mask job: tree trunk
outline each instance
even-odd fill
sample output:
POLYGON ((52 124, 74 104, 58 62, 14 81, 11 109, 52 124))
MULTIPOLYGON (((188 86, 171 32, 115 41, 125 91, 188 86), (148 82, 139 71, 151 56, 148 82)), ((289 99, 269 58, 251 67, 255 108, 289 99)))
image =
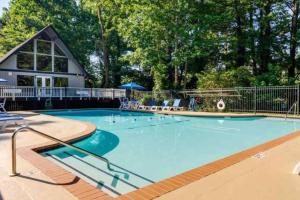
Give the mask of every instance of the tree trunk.
POLYGON ((98 6, 97 11, 98 19, 100 34, 102 50, 102 56, 104 68, 104 87, 108 87, 109 85, 109 52, 106 35, 104 24, 101 13, 101 9, 100 6, 98 6))
POLYGON ((171 63, 172 59, 172 53, 173 49, 172 46, 170 46, 167 48, 167 52, 168 58, 165 63, 165 64, 168 63, 167 75, 165 76, 167 76, 166 79, 169 80, 168 83, 168 88, 173 87, 174 75, 174 67, 171 65, 168 64, 171 63))
POLYGON ((262 10, 260 10, 260 67, 259 72, 260 74, 264 73, 268 71, 268 64, 270 63, 271 55, 270 56, 271 52, 270 48, 271 46, 271 30, 270 19, 268 19, 268 17, 271 12, 271 4, 269 0, 262 10))
POLYGON ((187 81, 187 77, 188 67, 188 63, 186 59, 184 70, 184 78, 183 89, 186 89, 187 81))
POLYGON ((245 51, 246 53, 245 47, 245 43, 243 29, 243 22, 241 10, 240 2, 237 0, 235 0, 234 4, 235 12, 235 18, 237 26, 236 28, 237 46, 236 66, 237 67, 243 66, 245 63, 245 51))
POLYGON ((178 66, 175 66, 174 73, 174 87, 175 89, 178 88, 179 78, 178 66))
POLYGON ((121 53, 122 45, 120 39, 120 37, 118 36, 116 36, 116 40, 117 52, 115 56, 116 56, 115 61, 115 65, 113 66, 111 65, 112 70, 113 68, 113 82, 114 80, 113 85, 114 87, 118 87, 121 83, 121 76, 120 72, 121 68, 121 64, 119 62, 119 58, 121 57, 121 53))
MULTIPOLYGON (((174 64, 174 88, 176 89, 178 88, 179 78, 179 72, 178 72, 179 70, 177 64, 174 64)), ((174 57, 176 56, 177 52, 177 47, 178 43, 177 39, 177 35, 175 35, 175 39, 174 52, 174 57)), ((177 23, 177 19, 176 17, 176 21, 177 23)), ((174 60, 174 58, 171 59, 174 60)))
POLYGON ((249 13, 249 26, 251 30, 250 35, 250 49, 252 61, 252 67, 254 75, 257 75, 257 68, 256 53, 255 36, 254 22, 253 19, 253 12, 255 12, 255 9, 253 8, 252 7, 249 13))
POLYGON ((293 0, 292 3, 291 10, 292 8, 292 18, 290 34, 290 64, 288 70, 288 77, 291 78, 295 78, 296 60, 297 39, 297 25, 299 9, 299 4, 297 0, 293 0))

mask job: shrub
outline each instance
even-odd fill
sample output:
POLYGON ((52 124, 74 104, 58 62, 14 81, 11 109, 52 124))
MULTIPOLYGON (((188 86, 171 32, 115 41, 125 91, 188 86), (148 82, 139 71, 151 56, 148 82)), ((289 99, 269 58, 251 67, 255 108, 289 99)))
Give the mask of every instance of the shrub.
POLYGON ((141 95, 139 99, 138 100, 141 104, 145 105, 149 104, 148 103, 152 98, 152 96, 148 94, 144 94, 146 95, 141 95))
POLYGON ((207 88, 205 89, 214 88, 222 88, 237 87, 250 86, 253 81, 254 77, 248 67, 241 67, 236 69, 216 71, 204 72, 202 74, 198 75, 198 88, 207 88))

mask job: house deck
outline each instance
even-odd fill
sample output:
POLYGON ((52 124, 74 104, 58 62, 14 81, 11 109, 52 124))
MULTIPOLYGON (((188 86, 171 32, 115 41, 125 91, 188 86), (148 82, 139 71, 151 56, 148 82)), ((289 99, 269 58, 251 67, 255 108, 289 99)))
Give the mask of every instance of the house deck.
POLYGON ((117 107, 118 103, 117 99, 121 98, 126 96, 126 90, 121 89, 105 88, 86 88, 64 87, 36 87, 14 86, 0 86, 0 98, 7 98, 7 104, 6 106, 7 110, 36 110, 47 109, 78 108, 117 107))

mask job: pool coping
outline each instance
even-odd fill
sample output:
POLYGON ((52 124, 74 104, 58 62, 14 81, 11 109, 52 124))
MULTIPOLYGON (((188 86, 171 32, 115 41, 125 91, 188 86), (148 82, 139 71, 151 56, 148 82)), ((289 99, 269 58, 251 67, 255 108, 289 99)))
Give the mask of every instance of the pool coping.
MULTIPOLYGON (((88 199, 153 199, 161 196, 167 193, 171 192, 219 171, 242 161, 256 154, 270 149, 286 142, 296 137, 300 136, 300 131, 296 131, 275 139, 223 158, 187 171, 169 178, 160 181, 136 190, 125 194, 115 198, 104 192, 100 189, 94 186, 51 161, 39 154, 38 152, 58 147, 60 145, 52 141, 36 145, 17 148, 17 153, 24 159, 28 161, 36 167, 43 173, 57 183, 57 184, 62 186, 72 194, 79 199, 87 200, 88 199), (63 184, 71 182, 73 184, 63 184)), ((74 142, 80 140, 89 136, 96 131, 96 126, 85 122, 84 123, 88 126, 84 131, 68 137, 61 139, 66 142, 74 142)), ((67 120, 76 121, 69 119, 67 120)))
MULTIPOLYGON (((101 198, 104 199, 112 199, 111 196, 85 181, 79 177, 70 172, 39 154, 39 152, 55 148, 61 146, 60 144, 55 142, 50 141, 44 143, 22 147, 17 147, 17 154, 37 168, 44 174, 54 181, 58 185, 63 187, 68 191, 74 196, 79 199, 86 199, 91 196, 97 199, 101 198)), ((61 138, 62 141, 69 143, 75 142, 84 138, 88 137, 93 134, 96 130, 96 126, 92 124, 85 122, 81 122, 87 126, 85 130, 68 137, 61 138)), ((67 119, 68 120, 78 122, 77 120, 67 119)))

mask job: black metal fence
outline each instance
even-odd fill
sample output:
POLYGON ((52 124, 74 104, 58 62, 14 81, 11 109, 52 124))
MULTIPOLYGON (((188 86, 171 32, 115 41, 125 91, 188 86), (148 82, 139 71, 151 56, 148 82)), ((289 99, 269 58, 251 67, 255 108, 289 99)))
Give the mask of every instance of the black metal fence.
MULTIPOLYGON (((199 111, 220 111, 217 106, 218 102, 222 100, 225 105, 224 112, 247 112, 274 113, 287 113, 290 108, 296 103, 297 113, 299 115, 299 106, 300 96, 299 98, 300 87, 297 85, 293 86, 276 86, 254 87, 241 87, 231 88, 209 89, 190 90, 174 91, 148 92, 139 93, 139 95, 150 95, 154 98, 158 96, 161 96, 165 98, 174 98, 191 99, 192 97, 196 99, 197 105, 199 111)), ((188 100, 187 105, 183 105, 188 107, 188 100)))

